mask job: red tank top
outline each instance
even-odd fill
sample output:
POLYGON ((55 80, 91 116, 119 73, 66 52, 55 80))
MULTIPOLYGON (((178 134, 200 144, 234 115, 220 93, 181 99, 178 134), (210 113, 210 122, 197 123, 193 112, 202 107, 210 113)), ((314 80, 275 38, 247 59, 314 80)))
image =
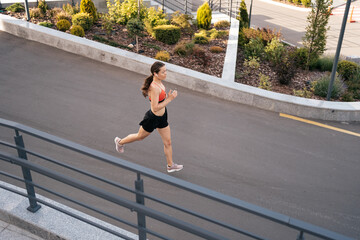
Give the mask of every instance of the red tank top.
MULTIPOLYGON (((165 100, 166 96, 165 88, 164 90, 160 85, 153 81, 151 84, 154 84, 161 89, 161 92, 159 96, 159 103, 165 100)), ((151 101, 151 99, 149 96, 149 100, 151 101)))

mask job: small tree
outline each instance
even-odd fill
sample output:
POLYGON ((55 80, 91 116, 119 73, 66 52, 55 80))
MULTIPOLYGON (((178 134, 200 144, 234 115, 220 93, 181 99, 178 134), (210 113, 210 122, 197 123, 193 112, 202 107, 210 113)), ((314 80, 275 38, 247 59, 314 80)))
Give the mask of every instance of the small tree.
POLYGON ((142 37, 143 36, 144 26, 143 22, 139 19, 137 18, 133 18, 129 20, 126 26, 127 29, 130 36, 133 37, 135 36, 136 38, 136 46, 137 52, 139 52, 138 41, 138 37, 142 37))
POLYGON ((209 2, 206 2, 198 8, 197 13, 197 23, 199 28, 208 29, 210 28, 212 17, 212 11, 208 3, 209 2))
POLYGON ((246 4, 244 0, 242 0, 240 6, 239 10, 239 14, 237 18, 238 21, 239 19, 239 31, 240 31, 244 28, 248 28, 249 22, 249 18, 247 10, 247 8, 246 4))
POLYGON ((304 47, 308 50, 308 58, 306 66, 308 70, 311 63, 315 61, 324 53, 326 45, 327 31, 330 29, 327 26, 329 19, 330 13, 328 9, 331 4, 331 0, 315 0, 315 4, 312 5, 312 9, 307 18, 308 22, 308 26, 306 28, 306 33, 303 39, 303 43, 304 47))

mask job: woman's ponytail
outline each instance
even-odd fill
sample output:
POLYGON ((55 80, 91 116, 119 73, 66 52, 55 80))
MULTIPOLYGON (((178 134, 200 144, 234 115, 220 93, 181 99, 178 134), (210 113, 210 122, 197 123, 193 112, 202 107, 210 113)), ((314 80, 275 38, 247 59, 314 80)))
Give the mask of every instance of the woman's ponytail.
POLYGON ((148 90, 153 80, 153 75, 150 75, 150 76, 146 78, 141 89, 143 96, 146 97, 148 96, 148 90))

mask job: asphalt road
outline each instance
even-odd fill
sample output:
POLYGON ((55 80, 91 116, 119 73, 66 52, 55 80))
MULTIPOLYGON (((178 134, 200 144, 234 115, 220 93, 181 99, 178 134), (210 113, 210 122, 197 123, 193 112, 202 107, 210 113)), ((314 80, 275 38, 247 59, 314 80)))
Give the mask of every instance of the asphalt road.
MULTIPOLYGON (((185 165, 184 170, 173 175, 179 178, 272 210, 356 238, 360 237, 360 160, 359 156, 360 138, 342 133, 280 117, 279 113, 269 112, 204 95, 166 82, 166 88, 178 89, 178 98, 168 106, 169 120, 171 127, 175 161, 185 165)), ((116 135, 122 137, 138 130, 138 124, 149 107, 149 101, 143 98, 139 90, 145 76, 98 62, 34 42, 15 37, 0 31, 0 117, 27 125, 46 132, 107 153, 161 172, 165 172, 165 161, 160 136, 156 131, 145 140, 126 146, 124 155, 119 156, 115 150, 113 140, 116 135)), ((277 239, 285 239, 282 228, 278 229, 271 225, 252 225, 260 222, 210 202, 175 191, 172 187, 150 181, 145 181, 145 190, 185 205, 194 206, 198 209, 231 221, 236 225, 244 226, 262 233, 269 232, 277 239)), ((105 176, 116 181, 133 183, 135 176, 98 162, 78 156, 74 158, 58 148, 42 144, 28 136, 24 144, 47 152, 51 155, 105 176)), ((164 230, 175 239, 190 239, 186 234, 182 235, 172 228, 158 226, 156 222, 149 221, 148 226, 164 230)), ((323 122, 327 124, 360 133, 360 124, 323 122)), ((68 193, 97 205, 102 201, 66 188, 68 193)), ((11 139, 10 132, 0 128, 0 138, 11 139)), ((12 166, 1 163, 1 169, 17 172, 12 166)), ((100 205, 111 211, 112 206, 100 205)), ((131 213, 118 210, 124 216, 131 213)), ((236 237, 229 235, 233 239, 246 239, 236 237)), ((61 184, 56 184, 59 189, 63 188, 61 184)), ((52 181, 44 181, 47 185, 52 181)))

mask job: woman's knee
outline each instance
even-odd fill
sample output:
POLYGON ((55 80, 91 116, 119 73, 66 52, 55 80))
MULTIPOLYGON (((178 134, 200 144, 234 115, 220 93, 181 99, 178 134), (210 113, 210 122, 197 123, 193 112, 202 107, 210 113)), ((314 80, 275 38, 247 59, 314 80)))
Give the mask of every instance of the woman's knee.
POLYGON ((163 141, 165 147, 171 147, 172 145, 171 139, 168 139, 163 141))

